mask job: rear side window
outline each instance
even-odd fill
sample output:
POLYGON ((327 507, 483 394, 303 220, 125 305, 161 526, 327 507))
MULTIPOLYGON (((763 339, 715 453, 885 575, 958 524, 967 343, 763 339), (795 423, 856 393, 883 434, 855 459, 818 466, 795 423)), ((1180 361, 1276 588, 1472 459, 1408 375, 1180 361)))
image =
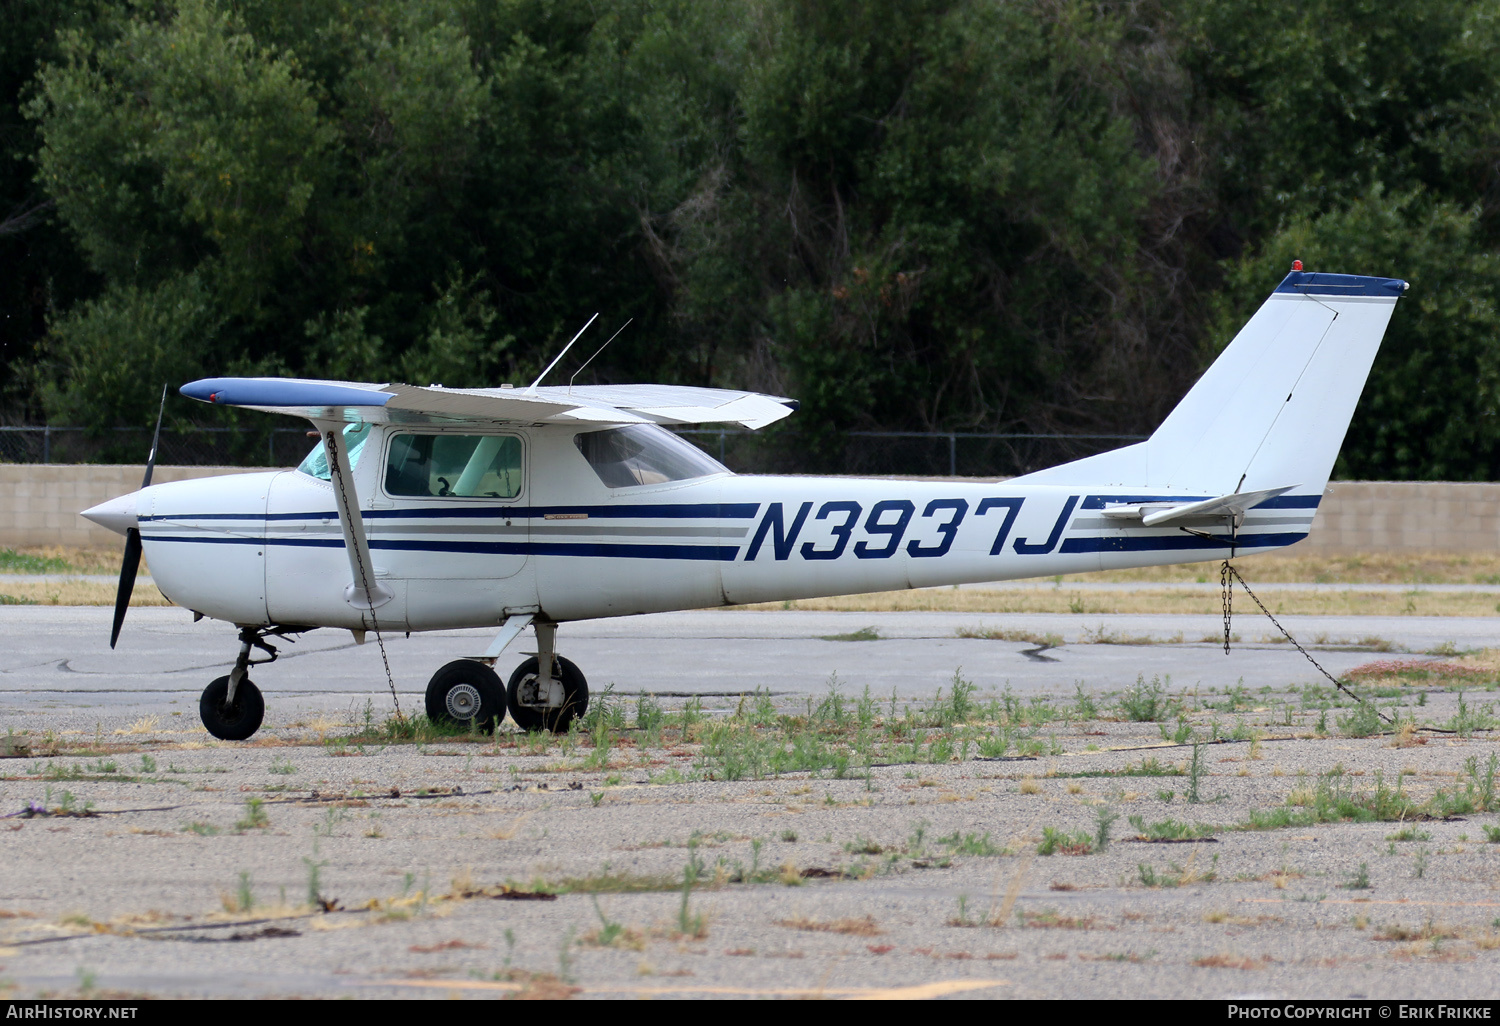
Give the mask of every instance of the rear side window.
POLYGON ((520 438, 508 435, 402 434, 393 437, 388 452, 385 479, 385 491, 392 496, 422 497, 513 498, 520 494, 522 482, 522 447, 520 438))
POLYGON ((585 433, 575 436, 575 445, 604 484, 612 488, 665 483, 729 472, 725 467, 689 442, 658 426, 642 424, 585 433))

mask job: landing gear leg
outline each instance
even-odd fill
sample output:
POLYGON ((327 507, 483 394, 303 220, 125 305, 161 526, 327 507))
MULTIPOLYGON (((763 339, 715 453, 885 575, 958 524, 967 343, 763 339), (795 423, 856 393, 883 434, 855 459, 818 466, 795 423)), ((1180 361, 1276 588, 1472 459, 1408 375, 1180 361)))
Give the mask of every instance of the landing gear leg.
POLYGON ((241 651, 230 674, 212 681, 200 697, 200 718, 208 732, 218 739, 236 741, 248 739, 259 729, 264 717, 264 700, 258 688, 248 677, 248 666, 275 661, 278 650, 264 641, 260 628, 246 627, 240 630, 241 651), (251 659, 251 652, 256 646, 270 654, 268 658, 257 660, 251 659))
POLYGON ((556 624, 539 622, 534 624, 538 641, 538 652, 519 666, 512 674, 507 686, 508 705, 512 717, 520 728, 528 731, 547 729, 556 732, 565 732, 573 720, 586 712, 589 698, 586 680, 575 664, 555 653, 556 624))

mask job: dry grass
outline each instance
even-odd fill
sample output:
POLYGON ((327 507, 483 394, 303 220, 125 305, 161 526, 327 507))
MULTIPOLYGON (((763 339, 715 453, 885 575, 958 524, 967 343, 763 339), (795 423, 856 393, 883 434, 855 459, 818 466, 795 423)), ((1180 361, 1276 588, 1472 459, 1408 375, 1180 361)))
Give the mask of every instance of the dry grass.
POLYGON ((1203 915, 1203 921, 1208 923, 1250 927, 1262 925, 1269 923, 1280 923, 1285 921, 1281 917, 1270 915, 1257 915, 1253 916, 1237 915, 1224 910, 1213 910, 1203 915))
POLYGON ((1450 665, 1456 665, 1467 669, 1480 675, 1490 673, 1500 675, 1500 648, 1489 648, 1452 661, 1450 665))
POLYGON ((1230 968, 1242 970, 1256 970, 1263 969, 1270 963, 1270 959, 1257 959, 1230 954, 1221 953, 1194 960, 1192 964, 1199 967, 1214 968, 1230 968))
MULTIPOLYGON (((33 546, 4 550, 9 556, 0 560, 0 574, 35 573, 34 561, 40 560, 50 565, 42 573, 118 574, 124 541, 121 537, 119 548, 93 549, 59 546, 33 546)), ((141 572, 148 573, 143 558, 141 572)))
POLYGON ((1061 915, 1054 910, 1049 909, 1035 912, 1027 911, 1022 914, 1025 927, 1040 929, 1093 930, 1095 920, 1091 917, 1078 917, 1061 915))
MULTIPOLYGON (((730 607, 748 611, 786 610, 872 612, 1069 613, 1085 615, 1156 614, 1212 615, 1221 613, 1221 598, 1216 586, 1199 590, 1080 591, 1050 585, 1029 589, 939 588, 761 603, 730 607)), ((1350 590, 1327 592, 1275 592, 1262 596, 1273 613, 1291 615, 1396 615, 1481 617, 1497 615, 1496 595, 1481 593, 1397 593, 1350 590)))
MULTIPOLYGON (((1311 556, 1270 554, 1241 557, 1235 562, 1248 581, 1272 583, 1334 583, 1431 584, 1500 583, 1500 554, 1425 553, 1361 553, 1345 556, 1311 556)), ((1159 581, 1219 583, 1219 561, 1063 576, 1063 584, 1075 581, 1159 581)))
POLYGON ((511 821, 508 825, 493 830, 488 835, 493 839, 507 841, 513 839, 521 828, 530 817, 529 813, 520 816, 511 821))
POLYGON ((1399 659, 1379 660, 1353 668, 1345 675, 1350 681, 1362 684, 1381 686, 1413 686, 1482 685, 1500 676, 1500 650, 1489 649, 1460 659, 1439 661, 1399 659))
MULTIPOLYGON (((6 581, 0 576, 0 604, 17 604, 63 606, 113 606, 116 595, 116 584, 85 581, 36 582, 6 581)), ((137 583, 132 594, 130 605, 134 607, 171 605, 153 584, 137 583)), ((118 572, 117 565, 112 572, 118 572)))
POLYGON ((550 973, 529 973, 512 971, 511 978, 521 983, 521 988, 508 996, 512 1000, 541 1000, 545 1001, 568 1000, 581 991, 580 987, 567 983, 550 973))
POLYGON ((801 916, 776 921, 776 924, 801 931, 833 933, 853 936, 870 937, 881 935, 883 932, 872 917, 868 916, 857 918, 843 918, 831 920, 816 920, 801 916))
POLYGON ((1426 742, 1426 738, 1418 739, 1415 734, 1415 723, 1409 720, 1401 722, 1393 739, 1387 746, 1395 748, 1409 748, 1426 742))
POLYGON ((1460 935, 1458 931, 1430 919, 1420 927, 1409 927, 1398 924, 1394 924, 1378 929, 1373 935, 1374 940, 1403 942, 1418 941, 1429 942, 1439 940, 1457 939, 1460 935))

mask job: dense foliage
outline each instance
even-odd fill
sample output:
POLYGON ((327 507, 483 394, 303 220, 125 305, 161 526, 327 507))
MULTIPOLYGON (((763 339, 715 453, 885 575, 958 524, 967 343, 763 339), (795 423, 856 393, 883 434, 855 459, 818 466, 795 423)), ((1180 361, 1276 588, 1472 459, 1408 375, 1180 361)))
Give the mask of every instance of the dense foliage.
MULTIPOLYGON (((220 373, 279 373, 461 385, 527 379, 595 309, 604 334, 635 321, 584 374, 592 381, 663 380, 765 389, 800 398, 799 426, 812 443, 849 428, 1148 432, 1298 256, 1310 267, 1411 279, 1346 445, 1341 472, 1362 477, 1494 478, 1500 471, 1500 263, 1500 8, 1493 2, 1336 0, 1032 0, 715 0, 0 0, 0 381, 9 415, 102 427, 150 422, 158 383, 220 373)), ((171 416, 203 416, 184 400, 171 416)))

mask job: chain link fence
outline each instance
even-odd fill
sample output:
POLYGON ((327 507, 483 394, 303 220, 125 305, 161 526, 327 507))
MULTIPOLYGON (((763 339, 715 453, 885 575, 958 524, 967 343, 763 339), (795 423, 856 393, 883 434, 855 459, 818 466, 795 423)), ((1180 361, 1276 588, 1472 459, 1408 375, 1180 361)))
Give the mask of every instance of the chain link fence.
MULTIPOLYGON (((678 432, 739 473, 821 473, 875 476, 930 476, 1009 477, 1027 473, 1142 440, 1140 435, 987 433, 854 432, 813 436, 788 427, 761 432, 731 429, 683 429, 678 432)), ((306 427, 253 430, 227 428, 162 431, 158 464, 190 466, 296 466, 315 443, 306 427)), ((0 426, 0 463, 144 463, 150 451, 151 430, 125 427, 95 434, 76 427, 0 426)))

